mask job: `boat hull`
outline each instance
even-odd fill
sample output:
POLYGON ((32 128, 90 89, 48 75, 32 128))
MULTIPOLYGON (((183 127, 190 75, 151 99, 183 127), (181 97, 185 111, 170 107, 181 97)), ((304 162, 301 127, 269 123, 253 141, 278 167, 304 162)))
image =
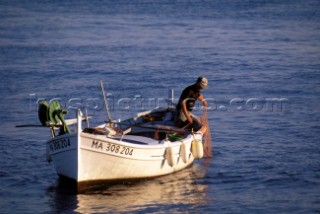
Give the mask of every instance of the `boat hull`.
POLYGON ((149 138, 128 135, 123 137, 123 139, 110 138, 103 135, 90 134, 81 132, 80 134, 69 134, 56 137, 47 142, 48 159, 52 160, 57 173, 61 178, 66 179, 75 183, 79 193, 98 185, 116 183, 120 181, 128 181, 152 178, 172 173, 183 169, 193 164, 194 158, 191 152, 191 144, 194 139, 191 135, 180 141, 175 142, 163 141, 159 142, 155 140, 151 143, 149 138), (137 142, 147 141, 144 144, 129 143, 134 141, 137 142))
POLYGON ((58 136, 52 139, 47 142, 47 160, 53 163, 56 171, 58 175, 72 180, 77 181, 78 177, 78 134, 68 134, 66 135, 58 136))

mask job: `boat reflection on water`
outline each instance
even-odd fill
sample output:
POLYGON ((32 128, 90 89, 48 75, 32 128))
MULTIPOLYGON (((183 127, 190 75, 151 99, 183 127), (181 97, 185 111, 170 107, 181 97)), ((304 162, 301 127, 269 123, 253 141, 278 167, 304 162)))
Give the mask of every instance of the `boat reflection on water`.
POLYGON ((68 193, 60 186, 51 189, 53 194, 52 201, 54 205, 53 210, 57 212, 73 211, 79 213, 117 212, 149 212, 147 211, 155 212, 163 208, 168 209, 172 204, 172 210, 186 209, 188 207, 191 209, 208 204, 210 200, 208 197, 208 187, 204 181, 206 173, 206 167, 199 163, 197 163, 186 169, 176 173, 150 180, 146 180, 127 184, 119 184, 88 192, 84 194, 74 194, 68 193))

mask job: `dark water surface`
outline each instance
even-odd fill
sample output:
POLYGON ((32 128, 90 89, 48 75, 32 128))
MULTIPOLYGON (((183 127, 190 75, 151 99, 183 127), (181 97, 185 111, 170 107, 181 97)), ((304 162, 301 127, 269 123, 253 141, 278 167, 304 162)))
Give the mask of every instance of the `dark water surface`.
POLYGON ((225 1, 221 0, 205 1, 178 0, 156 1, 146 0, 126 1, 28 1, 0 0, 0 119, 0 213, 84 213, 128 212, 137 213, 173 213, 320 213, 320 207, 320 5, 318 0, 248 1, 225 1), (169 176, 128 185, 118 185, 85 194, 75 195, 65 187, 61 187, 52 165, 46 162, 45 151, 45 142, 49 137, 49 130, 32 128, 24 129, 14 128, 18 124, 38 124, 36 100, 43 98, 49 99, 58 98, 70 109, 68 117, 74 117, 74 107, 86 106, 93 117, 91 124, 96 125, 106 120, 99 84, 100 78, 104 81, 113 118, 127 118, 137 112, 164 104, 168 89, 173 89, 177 98, 184 87, 192 84, 201 73, 209 79, 209 89, 203 92, 210 105, 209 117, 214 149, 214 158, 201 160, 188 169, 169 176))

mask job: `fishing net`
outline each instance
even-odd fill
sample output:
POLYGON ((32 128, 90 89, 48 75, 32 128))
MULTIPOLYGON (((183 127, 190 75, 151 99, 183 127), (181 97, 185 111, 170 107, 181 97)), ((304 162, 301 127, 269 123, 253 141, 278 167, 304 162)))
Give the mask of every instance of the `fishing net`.
POLYGON ((208 120, 207 112, 207 108, 204 107, 203 110, 202 119, 201 117, 201 122, 203 126, 207 127, 207 128, 204 134, 204 143, 203 147, 204 153, 204 157, 209 158, 213 157, 212 146, 211 134, 209 125, 208 120))

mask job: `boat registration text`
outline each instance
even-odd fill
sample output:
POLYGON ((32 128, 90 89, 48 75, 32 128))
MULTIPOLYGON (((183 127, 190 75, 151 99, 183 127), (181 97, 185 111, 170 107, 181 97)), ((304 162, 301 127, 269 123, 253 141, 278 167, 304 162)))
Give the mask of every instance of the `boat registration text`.
POLYGON ((54 140, 50 142, 49 143, 49 147, 51 151, 55 151, 64 149, 71 146, 70 139, 68 138, 63 138, 61 139, 54 140))
POLYGON ((113 144, 108 142, 104 143, 93 139, 91 147, 92 148, 103 151, 120 154, 123 155, 128 155, 132 156, 133 154, 134 149, 132 148, 127 147, 113 144))

